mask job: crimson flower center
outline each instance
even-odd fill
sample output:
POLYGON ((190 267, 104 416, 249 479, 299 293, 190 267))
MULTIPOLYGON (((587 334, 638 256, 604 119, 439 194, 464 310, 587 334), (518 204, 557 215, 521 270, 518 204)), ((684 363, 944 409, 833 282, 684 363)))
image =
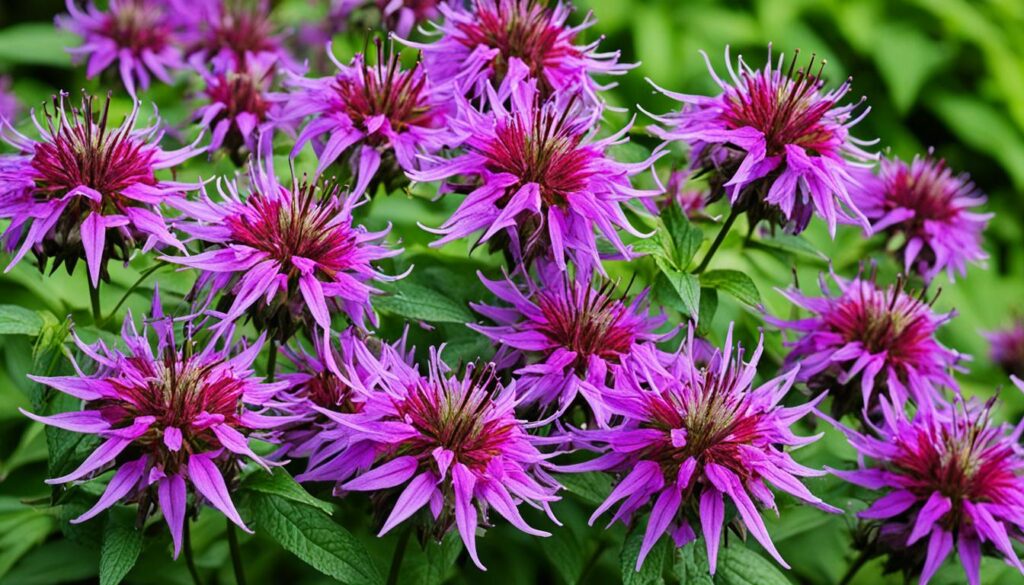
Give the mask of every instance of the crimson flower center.
POLYGON ((283 268, 291 266, 293 257, 301 257, 317 262, 319 268, 330 275, 350 267, 352 254, 357 247, 356 234, 349 225, 338 221, 339 208, 327 195, 334 191, 325 187, 321 198, 316 196, 317 187, 305 184, 299 187, 298 192, 286 201, 281 198, 270 198, 258 193, 250 196, 246 203, 246 212, 229 216, 225 220, 236 242, 265 252, 280 263, 283 268))
POLYGON ((240 113, 250 113, 256 115, 259 120, 265 120, 269 105, 263 97, 261 80, 247 73, 231 73, 220 76, 208 86, 206 92, 211 102, 223 104, 226 108, 218 117, 218 119, 233 118, 240 113))
POLYGON ((171 30, 166 24, 166 20, 162 11, 154 10, 152 6, 138 1, 125 4, 115 13, 110 13, 103 25, 103 34, 108 37, 117 41, 118 45, 129 48, 134 54, 139 55, 144 50, 149 50, 155 53, 160 53, 168 46, 171 30))
POLYGON ((924 318, 924 311, 927 307, 921 300, 910 297, 896 290, 884 292, 863 291, 856 298, 843 299, 836 308, 825 316, 825 322, 835 331, 839 332, 847 342, 860 342, 866 350, 874 354, 886 352, 889 358, 895 360, 911 357, 904 350, 917 347, 918 343, 928 338, 930 333, 924 318))
POLYGON ((540 331, 556 345, 576 353, 575 368, 581 372, 585 371, 591 357, 596 356, 606 361, 617 363, 620 356, 629 352, 635 341, 635 331, 622 322, 628 310, 626 306, 609 295, 610 284, 605 284, 599 289, 587 288, 581 292, 573 291, 568 295, 540 294, 537 303, 545 319, 540 331))

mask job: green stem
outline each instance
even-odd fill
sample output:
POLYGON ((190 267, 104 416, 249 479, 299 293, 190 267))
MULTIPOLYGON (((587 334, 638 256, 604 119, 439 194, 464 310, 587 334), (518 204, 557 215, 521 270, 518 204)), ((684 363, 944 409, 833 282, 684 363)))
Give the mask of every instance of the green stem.
POLYGON ((183 546, 186 563, 189 572, 192 578, 194 585, 202 585, 194 560, 191 542, 191 533, 190 529, 191 521, 185 517, 183 531, 183 546))
POLYGON ((101 313, 99 282, 94 286, 90 279, 89 284, 89 292, 94 326, 100 326, 102 322, 102 311, 101 313))
POLYGON ((853 579, 860 569, 867 563, 870 558, 867 550, 862 551, 840 580, 837 585, 847 585, 852 582, 853 579))
POLYGON ((114 317, 118 311, 141 283, 156 271, 169 265, 161 262, 154 265, 142 272, 136 281, 129 287, 116 304, 108 316, 107 319, 114 317))
POLYGON ((399 540, 394 551, 386 583, 388 585, 398 585, 401 566, 408 544, 412 531, 412 523, 407 523, 399 537, 399 540))
POLYGON ((227 526, 227 534, 230 552, 235 576, 236 585, 246 585, 246 581, 240 551, 236 528, 233 522, 226 520, 227 526))
POLYGON ((267 364, 267 372, 266 381, 269 383, 274 382, 275 378, 278 349, 277 342, 273 339, 271 339, 269 349, 267 364))
POLYGON ((712 258, 724 240, 740 213, 737 209, 733 208, 711 245, 700 264, 692 273, 700 275, 708 266, 712 258))

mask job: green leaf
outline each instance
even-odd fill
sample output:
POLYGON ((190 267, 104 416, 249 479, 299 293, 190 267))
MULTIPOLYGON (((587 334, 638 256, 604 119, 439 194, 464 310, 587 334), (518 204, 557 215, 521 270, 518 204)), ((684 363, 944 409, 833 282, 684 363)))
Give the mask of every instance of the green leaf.
POLYGON ((413 556, 410 561, 411 566, 403 572, 404 577, 403 582, 414 583, 421 585, 439 585, 448 580, 455 568, 455 563, 463 547, 463 542, 456 531, 450 531, 444 538, 441 543, 437 543, 432 540, 428 541, 422 553, 413 556))
POLYGON ((658 264, 663 273, 657 278, 662 279, 669 285, 681 304, 682 312, 692 317, 699 316, 700 282, 697 276, 686 272, 676 271, 666 266, 659 260, 658 264))
POLYGON ((745 304, 755 307, 761 304, 760 294, 752 279, 746 274, 737 270, 711 270, 701 275, 700 282, 702 286, 724 291, 745 304))
POLYGON ((71 67, 70 55, 66 52, 66 47, 77 44, 77 38, 74 34, 58 29, 51 23, 38 22, 21 24, 8 27, 0 31, 0 61, 22 65, 39 65, 63 67, 71 67))
POLYGON ((319 509, 278 496, 253 492, 248 502, 259 530, 274 538, 281 546, 314 568, 326 575, 350 585, 377 584, 384 582, 382 576, 365 548, 351 533, 333 521, 319 509))
POLYGON ((688 268, 694 256, 700 247, 704 239, 703 232, 697 227, 691 224, 686 216, 678 205, 670 205, 662 212, 661 217, 672 243, 674 253, 672 259, 679 270, 684 271, 688 268))
POLYGON ((282 467, 273 467, 269 473, 259 469, 248 475, 241 483, 239 487, 239 491, 248 491, 277 496, 289 500, 317 508, 329 515, 333 513, 333 506, 329 503, 314 497, 303 487, 282 467))
POLYGON ((412 282, 399 281, 399 282, 379 286, 386 294, 378 296, 374 299, 375 307, 386 312, 405 318, 430 322, 466 323, 474 321, 474 316, 464 304, 454 301, 451 297, 431 288, 412 282))
POLYGON ((710 332, 710 328, 717 310, 718 304, 718 295, 717 290, 710 288, 701 288, 699 306, 698 333, 705 336, 710 332))
POLYGON ((900 114, 906 114, 914 104, 923 86, 949 58, 948 45, 931 39, 917 27, 905 24, 882 24, 874 38, 872 45, 872 55, 881 75, 889 90, 893 103, 900 114))
POLYGON ((562 485, 564 489, 590 504, 599 505, 606 500, 612 489, 612 477, 604 472, 586 472, 584 473, 560 474, 555 475, 557 481, 562 485))
POLYGON ((0 305, 0 335, 19 335, 38 336, 44 324, 44 320, 40 313, 15 305, 0 305))
POLYGON ((0 515, 0 579, 15 565, 20 558, 45 540, 54 529, 56 520, 51 516, 26 506, 15 498, 0 497, 0 503, 3 509, 0 515))
POLYGON ((0 585, 54 585, 73 582, 94 582, 97 575, 98 559, 95 551, 83 547, 67 540, 55 540, 37 548, 23 558, 21 562, 4 578, 0 580, 0 585))
POLYGON ((715 581, 717 585, 792 585, 789 580, 776 565, 739 542, 735 542, 732 546, 720 549, 717 563, 715 581))
POLYGON ((142 550, 143 538, 142 532, 136 529, 134 525, 136 514, 126 508, 116 507, 111 509, 108 515, 101 548, 99 568, 100 585, 118 585, 135 565, 142 550))
POLYGON ((668 543, 665 537, 660 538, 657 544, 651 549, 639 571, 636 570, 636 564, 644 535, 645 530, 635 529, 625 538, 620 554, 621 573, 623 585, 660 585, 664 583, 662 573, 666 556, 668 543))
POLYGON ((586 550, 571 528, 564 526, 554 531, 552 535, 544 541, 542 548, 543 552, 553 566, 558 572, 567 585, 576 585, 583 574, 585 568, 586 550))
POLYGON ((691 585, 714 585, 714 580, 710 574, 709 564, 707 558, 705 540, 697 539, 676 550, 674 568, 674 573, 680 583, 691 585))

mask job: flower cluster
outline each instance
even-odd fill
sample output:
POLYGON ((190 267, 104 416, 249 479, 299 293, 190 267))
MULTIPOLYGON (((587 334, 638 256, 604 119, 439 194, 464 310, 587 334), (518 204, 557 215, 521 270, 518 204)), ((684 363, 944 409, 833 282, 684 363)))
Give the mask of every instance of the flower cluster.
POLYGON ((991 548, 1006 559, 1007 563, 1024 573, 1024 568, 1012 544, 1013 540, 1024 541, 1021 526, 1024 521, 1024 460, 1018 442, 1023 426, 1013 429, 991 423, 991 402, 984 405, 960 401, 941 411, 921 410, 911 418, 883 403, 884 416, 881 424, 862 434, 839 425, 864 461, 859 469, 851 471, 831 470, 834 474, 867 489, 885 493, 858 516, 874 524, 870 545, 877 554, 889 553, 888 569, 920 574, 920 583, 928 582, 955 546, 969 584, 980 584, 980 564, 983 548, 991 548))
MULTIPOLYGON (((643 528, 639 550, 627 565, 639 571, 665 534, 679 547, 703 537, 711 574, 724 571, 720 549, 727 530, 752 538, 783 567, 763 514, 789 515, 776 498, 839 513, 811 491, 810 478, 825 475, 795 451, 821 437, 797 434, 811 412, 839 427, 859 454, 857 470, 832 470, 870 499, 854 542, 867 558, 886 556, 883 568, 928 582, 955 546, 971 585, 979 583, 980 555, 994 553, 1024 572, 1013 541, 1024 541, 1024 425, 995 425, 990 403, 963 399, 955 376, 966 356, 938 341, 955 312, 939 312, 929 285, 940 272, 965 276, 967 265, 985 260, 981 237, 991 215, 972 211, 986 200, 970 181, 932 156, 880 160, 850 133, 869 109, 848 99, 851 80, 829 88, 821 61, 771 56, 761 70, 726 56, 728 77, 711 72, 717 96, 662 92, 683 105, 648 128, 606 129, 602 77, 624 75, 633 67, 583 38, 595 21, 557 0, 333 0, 327 22, 298 24, 299 42, 289 44, 268 0, 109 0, 103 8, 70 0, 57 24, 83 38, 71 52, 90 78, 115 70, 132 101, 118 126, 119 97, 74 102, 62 91, 33 118, 37 139, 15 130, 29 126, 0 78, 0 135, 16 152, 0 155, 0 239, 13 267, 32 251, 41 272, 85 264, 98 342, 86 344, 75 333, 71 375, 34 375, 30 379, 81 401, 81 408, 56 413, 44 393, 29 418, 57 428, 98 437, 98 446, 54 485, 106 479, 97 503, 73 522, 85 522, 117 503, 138 504, 139 526, 158 509, 170 528, 174 555, 188 546, 188 523, 206 503, 247 531, 232 492, 252 488, 247 475, 276 464, 275 486, 308 503, 297 481, 323 495, 374 508, 380 536, 403 524, 426 544, 457 533, 471 562, 483 570, 476 539, 501 520, 528 535, 546 536, 526 507, 541 511, 555 526, 561 474, 601 473, 612 486, 591 516, 643 528), (860 251, 899 254, 904 275, 888 265, 848 278, 839 259, 821 279, 822 295, 780 290, 794 314, 788 319, 759 315, 784 333, 784 342, 746 354, 728 322, 727 293, 757 306, 758 288, 743 270, 706 270, 741 214, 750 233, 732 261, 762 250, 801 271, 808 240, 775 235, 777 227, 799 235, 818 216, 834 239, 840 224, 859 224, 860 251), (159 293, 140 331, 129 311, 117 343, 109 343, 99 287, 123 285, 109 261, 131 262, 155 251, 148 268, 112 311, 112 318, 165 262, 193 278, 167 317, 159 293), (139 99, 154 80, 189 87, 188 115, 165 134, 160 124, 138 128, 139 99), (370 41, 343 63, 333 52, 334 36, 374 26, 397 36, 370 41), (468 279, 443 265, 483 244, 489 248, 468 279), (399 229, 418 213, 442 213, 417 235, 390 231, 400 196, 399 229), (273 154, 288 153, 289 179, 280 181, 273 154), (727 217, 708 247, 705 225, 727 217), (222 156, 244 171, 222 177, 222 156), (204 151, 211 160, 184 164, 204 151)), ((1016 376, 1024 370, 1024 334, 1019 324, 991 335, 994 362, 1016 376)), ((401 538, 388 582, 399 579, 406 542, 401 538)))
POLYGON ((184 204, 185 192, 196 189, 194 185, 158 179, 155 172, 175 166, 202 151, 190 145, 170 152, 158 146, 162 135, 158 125, 137 130, 138 103, 119 126, 114 126, 109 113, 110 99, 98 109, 94 99, 85 94, 77 108, 64 92, 53 99, 53 112, 45 107, 43 121, 34 120, 42 136, 36 141, 18 132, 8 120, 0 121, 3 140, 18 150, 18 154, 0 156, 0 217, 12 220, 3 235, 6 249, 15 252, 8 270, 32 250, 42 271, 52 259, 54 271, 63 264, 70 274, 80 259, 86 262, 92 287, 108 277, 107 264, 111 258, 128 262, 138 246, 144 251, 171 246, 183 249, 182 243, 173 235, 161 213, 162 206, 184 204))
POLYGON ((62 484, 95 478, 109 469, 115 470, 97 504, 71 522, 86 522, 119 501, 139 502, 143 514, 156 502, 170 529, 176 558, 180 550, 190 490, 194 495, 193 507, 202 501, 218 509, 234 523, 248 531, 232 501, 229 486, 246 460, 269 465, 249 447, 249 436, 279 425, 277 417, 268 415, 268 403, 284 385, 265 383, 253 372, 253 364, 263 346, 263 336, 250 346, 233 347, 227 343, 200 345, 190 335, 193 323, 184 322, 185 336, 180 340, 175 333, 176 321, 163 315, 158 294, 154 299, 151 319, 140 332, 130 314, 125 320, 122 335, 125 351, 107 346, 102 340, 90 345, 75 337, 76 346, 95 363, 95 372, 85 375, 76 362, 77 375, 54 377, 31 376, 32 380, 84 401, 84 410, 43 416, 22 411, 28 417, 56 428, 99 436, 103 441, 75 470, 46 482, 62 484), (156 338, 155 348, 150 342, 150 330, 156 338))
POLYGON ((562 468, 562 471, 615 471, 624 476, 590 518, 591 523, 618 503, 619 507, 610 522, 627 521, 648 504, 653 502, 636 565, 637 571, 659 538, 668 532, 678 547, 696 538, 690 519, 697 520, 705 538, 710 568, 713 575, 724 521, 726 498, 733 503, 745 529, 781 564, 788 567, 773 545, 757 506, 775 509, 774 497, 768 484, 800 500, 830 512, 841 511, 822 502, 803 485, 798 478, 825 474, 798 464, 783 448, 807 445, 819 437, 800 438, 789 428, 813 409, 821 398, 790 409, 779 404, 793 386, 796 368, 757 387, 752 386, 762 348, 760 343, 749 361, 744 361, 742 346, 733 347, 731 327, 723 351, 716 350, 703 365, 691 328, 687 339, 676 353, 664 357, 649 344, 629 358, 629 365, 616 371, 615 390, 604 398, 609 409, 623 422, 608 429, 580 431, 577 439, 604 453, 596 459, 562 468))
POLYGON ((876 409, 880 395, 901 406, 911 401, 925 409, 941 398, 941 388, 957 386, 950 373, 964 356, 943 346, 936 338, 936 331, 953 316, 936 314, 927 299, 907 293, 901 283, 881 289, 875 279, 861 276, 849 281, 833 275, 833 280, 840 291, 833 297, 823 274, 821 280, 822 297, 805 296, 797 290, 780 291, 793 305, 810 312, 814 316, 793 321, 768 318, 771 323, 800 336, 790 342, 785 367, 799 366, 798 381, 804 382, 815 392, 830 391, 833 397, 832 408, 834 416, 876 409))

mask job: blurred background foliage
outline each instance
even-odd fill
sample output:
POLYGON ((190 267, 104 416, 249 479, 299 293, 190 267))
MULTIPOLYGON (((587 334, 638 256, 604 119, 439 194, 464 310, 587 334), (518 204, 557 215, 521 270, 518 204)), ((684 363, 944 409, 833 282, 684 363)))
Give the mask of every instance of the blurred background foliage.
MULTIPOLYGON (((941 333, 945 344, 975 357, 960 380, 967 394, 990 396, 1009 381, 990 361, 984 331, 1005 327, 1024 305, 1024 1, 1005 0, 578 0, 579 14, 593 9, 598 23, 583 34, 607 50, 622 49, 624 61, 643 63, 607 95, 611 103, 637 113, 637 146, 623 149, 620 156, 642 158, 653 144, 639 130, 650 121, 636 107, 658 114, 676 106, 650 88, 645 76, 667 89, 689 93, 714 92, 701 49, 717 71, 724 72, 725 45, 755 66, 763 64, 769 42, 775 51, 814 53, 827 60, 826 76, 834 82, 853 76, 852 100, 864 95, 872 113, 853 130, 859 138, 879 138, 879 148, 906 159, 932 148, 956 170, 967 171, 989 198, 986 210, 996 212, 985 237, 990 266, 971 268, 967 278, 951 285, 941 276, 937 309, 960 313, 941 333)), ((96 528, 67 526, 68 511, 50 512, 24 503, 40 496, 47 452, 40 426, 26 424, 16 408, 28 406, 32 389, 23 376, 39 361, 26 337, 2 335, 0 370, 0 584, 92 582, 96 579, 96 528)), ((569 497, 556 510, 567 525, 542 542, 500 525, 480 542, 491 571, 485 576, 471 569, 448 575, 455 582, 535 583, 607 583, 619 580, 622 527, 606 532, 584 525, 594 504, 585 497, 569 497)), ((416 262, 415 282, 431 283, 448 297, 436 300, 452 317, 431 335, 453 341, 454 353, 468 357, 489 351, 488 344, 457 323, 471 318, 456 301, 478 299, 483 293, 472 275, 477 267, 494 267, 493 258, 472 256, 456 245, 434 252, 424 246, 430 239, 415 224, 438 225, 451 210, 420 197, 391 197, 370 206, 367 223, 393 222, 407 249, 395 271, 416 262)), ((53 15, 65 10, 61 0, 0 1, 0 73, 10 76, 21 103, 36 107, 57 89, 119 87, 108 80, 86 81, 63 50, 76 40, 52 27, 53 15)), ((851 515, 834 517, 783 501, 781 520, 770 519, 769 530, 794 569, 786 577, 798 583, 836 583, 851 561, 851 515)), ((813 289, 825 261, 739 249, 735 244, 715 257, 715 267, 740 269, 755 279, 768 312, 785 316, 791 309, 771 287, 790 285, 795 272, 803 289, 813 289)), ((0 302, 45 310, 60 318, 87 314, 88 300, 80 274, 42 277, 27 262, 0 277, 0 302)), ((326 580, 259 534, 243 546, 253 574, 269 582, 318 583, 326 580)), ((871 251, 858 230, 844 229, 833 242, 817 221, 805 238, 828 257, 837 271, 850 276, 871 251)), ((207 513, 194 531, 199 564, 223 583, 232 583, 220 521, 207 513)), ((170 561, 165 542, 144 553, 128 580, 134 583, 189 583, 184 567, 170 561)), ((702 324, 720 344, 729 321, 738 320, 743 338, 752 339, 761 323, 759 312, 723 296, 713 324, 702 324)), ((160 104, 160 116, 184 129, 193 105, 188 87, 155 88, 142 97, 160 104)), ((369 519, 344 501, 336 517, 387 561, 394 538, 372 539, 369 519)), ((819 467, 851 454, 841 437, 829 431, 824 440, 800 452, 802 462, 819 467)), ((285 0, 273 3, 280 21, 295 24, 327 13, 321 1, 285 0)), ((114 284, 105 290, 104 306, 113 306, 147 266, 144 262, 129 268, 111 267, 114 284)), ((854 513, 862 505, 840 483, 826 477, 810 487, 829 501, 854 513)), ((191 279, 163 270, 156 281, 172 301, 187 292, 191 279)), ((1022 582, 1019 574, 988 558, 982 570, 988 584, 1022 582)), ((998 412, 1001 418, 1019 419, 1024 402, 1010 386, 1000 394, 1008 405, 998 412)), ((885 583, 876 561, 860 572, 853 584, 885 583)), ((231 163, 223 159, 196 167, 201 176, 234 172, 231 163)), ((933 584, 962 583, 960 567, 950 561, 933 584)), ((339 41, 336 51, 344 61, 363 43, 353 35, 339 41)), ((780 364, 783 351, 778 333, 768 332, 769 359, 780 364)), ((884 259, 879 269, 888 283, 900 267, 884 259)), ((608 114, 608 128, 619 128, 632 114, 608 114)), ((141 311, 147 302, 138 294, 125 305, 141 311)), ((384 327, 396 332, 406 320, 391 318, 384 327)), ((127 111, 128 99, 115 93, 115 106, 127 111)), ((632 581, 655 583, 663 576, 642 576, 632 581)), ((651 268, 641 263, 628 269, 641 272, 651 268)), ((105 334, 83 328, 85 337, 105 334)), ((419 555, 407 563, 430 563, 419 555)))

